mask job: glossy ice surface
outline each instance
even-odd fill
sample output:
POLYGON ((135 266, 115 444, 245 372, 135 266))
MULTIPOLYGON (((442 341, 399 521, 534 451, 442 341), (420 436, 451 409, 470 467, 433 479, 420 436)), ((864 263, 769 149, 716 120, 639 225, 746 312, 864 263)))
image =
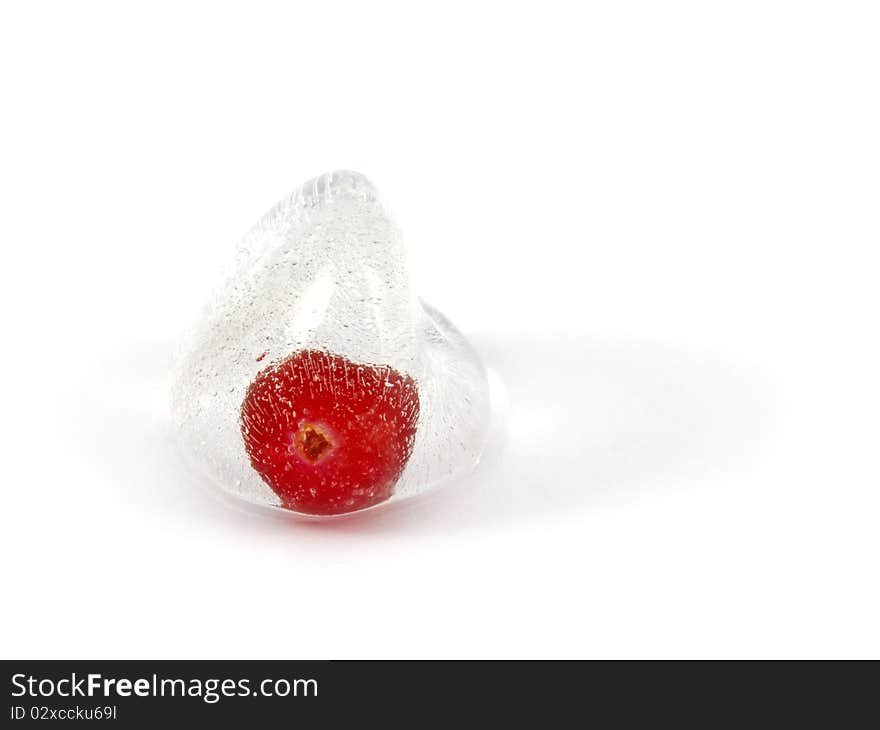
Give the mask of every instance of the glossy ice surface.
POLYGON ((234 265, 196 329, 190 335, 176 369, 172 391, 172 411, 188 457, 219 486, 248 501, 310 514, 341 513, 414 496, 474 468, 483 448, 488 428, 489 402, 486 375, 477 356, 454 327, 439 314, 418 301, 409 283, 403 241, 372 184, 359 173, 335 172, 311 181, 277 205, 246 235, 234 265), (326 434, 347 426, 341 421, 316 425, 295 414, 295 401, 309 398, 295 390, 297 377, 304 387, 321 392, 320 405, 327 413, 358 412, 344 442, 376 453, 376 469, 361 469, 357 482, 340 478, 331 459, 344 459, 345 451, 326 434), (271 428, 261 421, 264 432, 272 431, 272 446, 249 437, 249 414, 281 408, 271 428), (341 369, 344 363, 362 367, 361 374, 390 385, 361 392, 341 369), (346 493, 328 493, 333 510, 316 508, 309 491, 324 489, 357 490, 354 500, 346 493), (327 366, 310 369, 308 383, 298 369, 306 354, 327 366), (261 407, 246 407, 246 396, 253 393, 263 377, 261 407), (322 481, 310 471, 315 465, 338 476, 322 481), (371 428, 370 417, 394 426, 371 428), (268 398, 271 389, 285 388, 285 393, 268 398), (264 374, 277 375, 269 388, 264 374), (296 483, 295 471, 302 470, 302 485, 296 483), (282 479, 269 475, 269 462, 282 479), (278 430, 281 423, 289 424, 289 431, 278 430), (337 389, 340 403, 331 402, 337 389))

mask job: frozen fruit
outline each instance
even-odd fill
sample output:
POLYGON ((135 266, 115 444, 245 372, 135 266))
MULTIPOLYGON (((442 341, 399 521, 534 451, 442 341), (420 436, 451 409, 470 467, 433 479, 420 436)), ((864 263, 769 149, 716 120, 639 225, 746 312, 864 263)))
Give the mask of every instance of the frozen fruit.
MULTIPOLYGON (((451 483, 477 465, 489 435, 490 403, 487 375, 474 349, 443 315, 420 300, 409 279, 405 244, 376 187, 361 174, 340 170, 309 181, 272 208, 247 233, 200 320, 183 343, 172 380, 171 411, 184 459, 206 482, 252 504, 324 513, 346 511, 389 497, 394 501, 411 499, 451 483), (339 403, 324 399, 313 381, 309 391, 303 370, 308 357, 322 362, 327 386, 335 388, 339 403), (348 370, 359 367, 369 398, 347 391, 345 381, 335 382, 343 361, 348 370), (369 381, 388 382, 396 403, 390 411, 369 381), (361 418, 344 418, 356 408, 361 418), (319 407, 332 415, 315 417, 319 407), (370 430, 358 423, 376 420, 370 430), (283 372, 286 359, 292 372, 283 372), (356 430, 369 430, 369 439, 356 430)), ((455 215, 456 195, 447 195, 436 200, 437 215, 455 215)))
POLYGON ((412 452, 419 416, 419 395, 414 379, 390 367, 355 363, 341 356, 314 350, 303 350, 261 371, 250 384, 241 407, 241 432, 251 465, 279 497, 285 507, 303 513, 329 515, 359 510, 388 500, 412 452))

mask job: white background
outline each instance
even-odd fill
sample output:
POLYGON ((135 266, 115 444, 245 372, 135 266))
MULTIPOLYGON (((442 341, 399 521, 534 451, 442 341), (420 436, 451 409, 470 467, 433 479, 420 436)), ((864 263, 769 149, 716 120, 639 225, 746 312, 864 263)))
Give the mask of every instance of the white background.
POLYGON ((878 539, 880 132, 880 19, 874 3, 314 3, 6 3, 0 13, 0 240, 2 244, 2 585, 0 650, 6 658, 652 657, 878 657, 878 539), (201 305, 241 234, 274 203, 310 177, 339 167, 361 170, 379 185, 403 226, 419 291, 456 321, 507 385, 510 401, 505 442, 469 481, 407 508, 330 525, 305 525, 240 511, 193 483, 174 457, 165 410, 166 374, 178 336, 201 305))

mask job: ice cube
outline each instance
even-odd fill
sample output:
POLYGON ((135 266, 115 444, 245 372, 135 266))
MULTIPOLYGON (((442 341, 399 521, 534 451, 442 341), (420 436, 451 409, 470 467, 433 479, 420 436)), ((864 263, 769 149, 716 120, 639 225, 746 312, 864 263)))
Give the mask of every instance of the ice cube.
POLYGON ((175 370, 172 388, 172 413, 188 458, 218 486, 249 502, 310 514, 341 514, 412 497, 455 479, 475 466, 486 442, 489 417, 489 395, 485 369, 468 343, 443 316, 417 299, 408 277, 404 244, 374 186, 361 174, 346 171, 327 174, 313 180, 269 211, 245 237, 233 266, 198 326, 189 336, 175 370))

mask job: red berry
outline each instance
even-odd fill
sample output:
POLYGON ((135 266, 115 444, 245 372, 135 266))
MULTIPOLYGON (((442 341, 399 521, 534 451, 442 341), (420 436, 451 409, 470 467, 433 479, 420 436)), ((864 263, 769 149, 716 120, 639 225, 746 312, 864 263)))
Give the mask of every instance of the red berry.
POLYGON ((251 465, 277 494, 285 507, 299 512, 326 515, 344 513, 366 508, 389 498, 412 452, 419 414, 418 390, 412 378, 386 366, 359 364, 337 355, 311 350, 298 352, 260 372, 249 386, 241 408, 241 432, 251 465))

